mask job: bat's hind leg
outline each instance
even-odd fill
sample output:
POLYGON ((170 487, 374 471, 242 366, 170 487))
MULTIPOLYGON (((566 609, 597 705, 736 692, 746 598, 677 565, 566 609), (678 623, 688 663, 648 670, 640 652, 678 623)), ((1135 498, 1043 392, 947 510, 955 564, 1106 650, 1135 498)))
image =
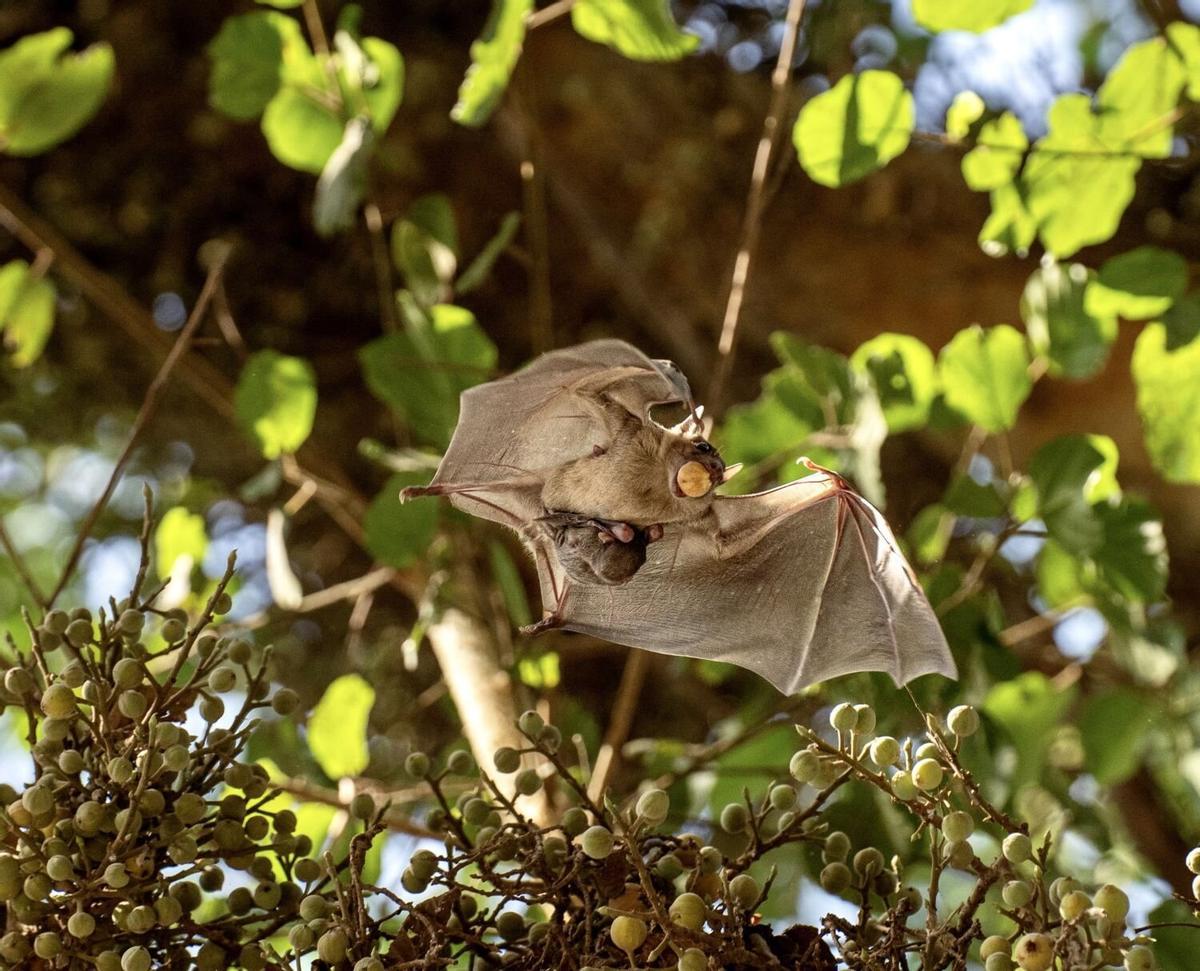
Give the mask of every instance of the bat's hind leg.
POLYGON ((566 621, 564 610, 570 583, 564 581, 553 610, 539 621, 529 625, 522 626, 519 630, 521 634, 529 636, 536 636, 548 631, 562 628, 566 621))

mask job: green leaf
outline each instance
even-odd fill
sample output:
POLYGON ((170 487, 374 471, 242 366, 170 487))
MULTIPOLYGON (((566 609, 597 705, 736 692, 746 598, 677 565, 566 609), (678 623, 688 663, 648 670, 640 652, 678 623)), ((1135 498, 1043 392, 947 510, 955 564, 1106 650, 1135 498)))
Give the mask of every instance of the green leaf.
POLYGON ((1088 483, 1101 478, 1106 457, 1085 435, 1070 435, 1057 438, 1038 449, 1030 463, 1029 474, 1037 489, 1039 514, 1051 535, 1066 549, 1078 555, 1090 554, 1099 547, 1103 535, 1100 521, 1094 516, 1088 496, 1088 483))
POLYGON ((1170 308, 1163 316, 1162 323, 1166 331, 1165 350, 1174 352, 1192 342, 1200 332, 1200 292, 1194 292, 1185 295, 1174 302, 1170 308))
POLYGON ((1130 320, 1143 320, 1161 316, 1185 292, 1188 277, 1187 264, 1181 254, 1148 244, 1105 261, 1096 278, 1088 284, 1085 303, 1088 313, 1113 317, 1120 316, 1130 320))
POLYGON ((1166 32, 1167 39, 1182 61, 1186 76, 1187 94, 1192 101, 1200 101, 1200 28, 1192 24, 1176 21, 1167 25, 1166 32))
POLYGON ((423 473, 399 473, 391 477, 368 507, 363 523, 367 549, 381 562, 396 568, 404 568, 418 562, 427 551, 438 526, 438 503, 430 501, 417 501, 402 504, 399 499, 400 491, 408 486, 425 484, 428 477, 423 473))
POLYGON ((305 0, 255 0, 258 4, 273 7, 279 9, 291 9, 303 6, 305 0))
POLYGON ((239 423, 257 442, 265 458, 273 459, 284 453, 294 453, 311 433, 317 402, 315 374, 310 364, 302 358, 287 356, 272 350, 263 350, 252 355, 243 368, 235 393, 235 407, 239 423))
POLYGON ((1011 17, 1032 7, 1033 0, 912 0, 912 12, 915 20, 922 27, 934 33, 954 30, 981 33, 994 27, 1011 17))
POLYGON ((455 287, 457 293, 464 294, 476 289, 490 273, 495 263, 512 242, 520 226, 522 216, 517 212, 509 212, 502 219, 498 231, 479 253, 476 257, 458 277, 455 287))
POLYGON ((369 59, 371 68, 369 81, 364 85, 362 93, 376 134, 382 134, 386 131, 402 101, 405 75, 403 58, 397 48, 387 41, 374 37, 365 37, 361 43, 362 50, 369 59))
POLYGON ((1000 256, 1012 252, 1022 257, 1026 255, 1037 233, 1037 222, 1027 208, 1021 189, 1016 184, 1005 184, 993 190, 990 194, 991 212, 980 231, 978 239, 981 247, 989 256, 1000 256))
POLYGON ((672 16, 668 0, 577 0, 571 9, 572 25, 579 34, 589 40, 609 46, 630 59, 642 61, 667 61, 678 60, 695 50, 699 42, 698 37, 681 31, 672 16))
POLYGON ((813 427, 801 419, 768 390, 754 402, 733 406, 728 412, 718 434, 718 440, 722 453, 730 464, 739 462, 753 464, 800 446, 813 427))
POLYGON ((793 130, 793 140, 802 166, 812 179, 822 185, 837 187, 859 180, 880 168, 907 148, 914 123, 913 99, 898 76, 888 71, 869 70, 862 73, 844 76, 833 88, 814 97, 802 108, 793 130))
POLYGON ((320 174, 334 152, 342 142, 344 126, 342 119, 331 109, 317 102, 311 94, 292 85, 286 85, 273 97, 263 113, 262 129, 272 153, 282 163, 300 171, 320 174))
POLYGON ((1130 45, 1110 71, 1097 93, 1097 135, 1107 145, 1135 153, 1144 158, 1165 158, 1170 154, 1173 137, 1174 113, 1186 80, 1184 65, 1165 38, 1158 36, 1130 45))
POLYGON ((154 542, 156 571, 159 579, 166 579, 171 576, 180 557, 186 557, 193 566, 201 564, 207 550, 208 541, 204 517, 181 506, 170 508, 162 517, 155 531, 154 542))
POLYGON ((1126 499, 1117 504, 1098 504, 1094 508, 1103 528, 1102 544, 1094 556, 1101 577, 1110 588, 1124 598, 1139 603, 1151 603, 1162 599, 1165 591, 1167 571, 1167 552, 1160 519, 1157 513, 1148 503, 1126 499))
POLYGON ((1012 781, 1014 790, 1039 779, 1053 733, 1071 707, 1078 691, 1077 684, 1061 687, 1039 672, 1025 672, 1013 680, 993 685, 981 708, 989 718, 1003 728, 1017 751, 1012 781))
POLYGON ((10 363, 17 368, 29 366, 41 356, 53 327, 56 291, 50 279, 32 274, 28 264, 22 260, 13 260, 0 269, 0 328, 5 346, 11 351, 10 363))
POLYGON ((1019 409, 1033 386, 1028 371, 1029 362, 1024 337, 1009 325, 1000 325, 986 329, 976 325, 959 332, 939 354, 939 372, 947 403, 985 430, 994 433, 1013 427, 1019 409))
POLYGON ((1085 575, 1091 567, 1050 538, 1044 543, 1038 558, 1037 571, 1038 591, 1042 598, 1051 609, 1062 610, 1088 602, 1091 598, 1088 592, 1089 577, 1085 575))
POLYGON ((1117 331, 1117 321, 1114 315, 1085 309, 1085 302, 1094 274, 1081 264, 1045 263, 1029 277, 1021 301, 1021 312, 1033 350, 1048 360, 1050 374, 1076 379, 1091 377, 1104 366, 1117 331))
POLYGON ((257 117, 281 88, 286 48, 294 56, 311 57, 297 22, 290 17, 267 11, 258 11, 225 19, 219 32, 207 48, 213 64, 208 84, 209 103, 216 109, 237 120, 249 120, 257 117))
POLYGON ((894 433, 922 427, 928 419, 930 407, 938 389, 937 374, 934 355, 922 341, 909 335, 885 332, 859 346, 850 357, 851 366, 872 379, 890 431, 894 433))
POLYGON ((1141 417, 1146 445, 1155 466, 1168 481, 1180 483, 1200 483, 1200 341, 1195 340, 1177 350, 1168 350, 1166 329, 1162 324, 1154 323, 1146 326, 1136 341, 1132 359, 1132 372, 1136 388, 1137 407, 1141 417))
POLYGON ((948 509, 939 503, 934 503, 922 509, 914 519, 906 534, 907 543, 917 561, 922 564, 928 565, 940 561, 944 555, 951 537, 954 520, 948 509))
POLYGON ((1020 167, 1024 154, 1028 148, 1028 140, 1021 124, 1015 115, 1006 111, 998 117, 987 122, 981 128, 975 146, 962 159, 962 170, 965 182, 972 190, 981 191, 997 189, 1012 182, 1020 167))
POLYGON ((93 116, 105 99, 111 83, 114 67, 113 52, 107 44, 95 44, 80 53, 66 53, 74 35, 67 28, 56 28, 46 32, 25 37, 0 53, 0 150, 14 156, 29 156, 41 153, 72 136, 93 116))
POLYGON ((444 447, 448 442, 458 416, 458 399, 461 392, 487 378, 498 362, 496 348, 468 310, 450 305, 438 305, 431 308, 428 326, 384 336, 363 347, 359 353, 368 387, 377 398, 396 411, 422 440, 444 447))
POLYGON ((348 121, 341 142, 327 161, 318 179, 313 204, 313 224, 318 234, 325 237, 353 227, 359 207, 366 190, 367 168, 374 140, 370 119, 360 116, 348 121))
POLYGON ((477 127, 485 123, 501 100, 521 51, 526 29, 526 18, 533 8, 533 0, 493 0, 492 10, 482 35, 471 46, 471 62, 458 93, 458 99, 451 113, 452 119, 468 127, 477 127))
POLYGON ((946 509, 955 514, 975 518, 995 518, 1005 515, 1006 505, 1004 499, 998 492, 994 485, 978 483, 968 475, 958 475, 951 483, 942 500, 946 509))
POLYGON ((1133 775, 1140 764, 1150 730, 1155 726, 1157 709, 1146 696, 1127 688, 1117 688, 1089 697, 1078 719, 1085 755, 1085 767, 1101 785, 1113 785, 1124 781, 1133 775))
POLYGON ((972 126, 982 117, 987 107, 982 98, 974 91, 967 90, 957 93, 947 110, 945 125, 947 135, 954 141, 960 141, 966 137, 972 126))
POLYGON ((435 193, 420 197, 413 204, 405 218, 394 222, 391 237, 391 250, 393 262, 402 275, 406 285, 420 305, 428 307, 448 298, 457 265, 457 234, 453 212, 448 199, 444 195, 435 193))
POLYGON ((357 674, 346 674, 331 683, 308 718, 307 737, 310 750, 326 776, 333 780, 361 774, 369 763, 367 731, 369 715, 375 700, 375 691, 365 679, 357 674))

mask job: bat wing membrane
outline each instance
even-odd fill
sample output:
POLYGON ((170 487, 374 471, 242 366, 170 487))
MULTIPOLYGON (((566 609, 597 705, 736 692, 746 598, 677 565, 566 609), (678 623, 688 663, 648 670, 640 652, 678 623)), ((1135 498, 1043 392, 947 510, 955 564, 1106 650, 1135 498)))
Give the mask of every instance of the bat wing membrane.
POLYGON ((666 653, 724 661, 754 670, 786 694, 839 675, 864 670, 886 671, 899 685, 932 671, 955 677, 954 663, 936 617, 877 511, 834 476, 821 473, 762 493, 717 499, 713 507, 717 528, 669 528, 663 540, 650 547, 646 564, 627 584, 610 589, 572 585, 565 605, 566 626, 621 643, 666 653))

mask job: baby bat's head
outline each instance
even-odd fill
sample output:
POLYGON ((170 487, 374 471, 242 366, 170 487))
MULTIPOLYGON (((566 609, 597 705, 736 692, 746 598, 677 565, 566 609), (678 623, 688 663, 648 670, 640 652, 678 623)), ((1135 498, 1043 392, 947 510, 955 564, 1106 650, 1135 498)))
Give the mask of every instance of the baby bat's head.
POLYGON ((633 577, 645 562, 647 546, 661 535, 661 527, 638 528, 625 524, 609 523, 569 513, 551 513, 538 520, 553 541, 560 565, 569 577, 579 583, 611 585, 623 584, 633 577))

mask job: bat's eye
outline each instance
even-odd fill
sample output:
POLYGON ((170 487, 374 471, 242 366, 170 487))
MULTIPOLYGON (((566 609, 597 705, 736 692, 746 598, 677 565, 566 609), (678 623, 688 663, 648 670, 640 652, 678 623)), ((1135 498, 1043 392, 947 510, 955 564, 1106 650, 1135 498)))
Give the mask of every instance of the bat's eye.
POLYGON ((701 439, 694 442, 696 450, 702 454, 712 454, 716 452, 713 446, 705 440, 701 439))

